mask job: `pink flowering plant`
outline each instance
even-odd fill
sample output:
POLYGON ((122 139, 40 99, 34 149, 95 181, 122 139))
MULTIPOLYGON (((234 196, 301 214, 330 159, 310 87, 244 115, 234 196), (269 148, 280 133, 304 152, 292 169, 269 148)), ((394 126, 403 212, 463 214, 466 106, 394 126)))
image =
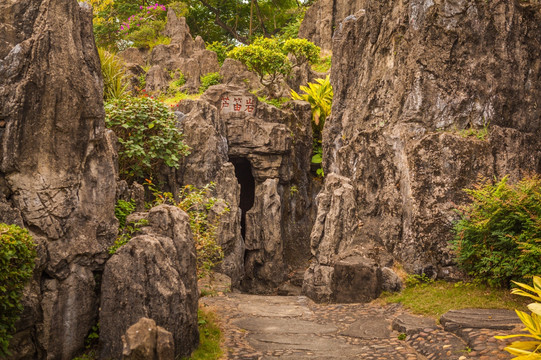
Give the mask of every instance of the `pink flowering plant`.
POLYGON ((133 46, 143 48, 153 47, 157 43, 166 43, 166 40, 160 34, 165 27, 167 10, 166 6, 162 4, 156 3, 153 5, 145 6, 141 6, 138 12, 132 15, 125 21, 121 23, 119 31, 120 38, 133 42, 133 46))

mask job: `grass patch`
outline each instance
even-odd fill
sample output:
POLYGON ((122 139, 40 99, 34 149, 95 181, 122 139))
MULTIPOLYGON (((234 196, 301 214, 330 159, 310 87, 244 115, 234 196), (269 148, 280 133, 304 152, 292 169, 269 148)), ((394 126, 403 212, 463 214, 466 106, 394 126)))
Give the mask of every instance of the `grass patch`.
POLYGON ((483 284, 459 282, 455 283, 450 283, 443 281, 437 281, 435 282, 418 284, 404 289, 402 292, 393 294, 385 293, 379 298, 388 303, 400 303, 406 308, 414 313, 429 316, 437 319, 449 310, 455 310, 467 308, 477 308, 520 309, 524 310, 528 302, 515 295, 511 295, 507 289, 493 288, 483 284))
POLYGON ((178 92, 173 95, 174 96, 168 97, 163 96, 159 98, 161 101, 167 105, 171 106, 175 106, 181 101, 186 99, 195 100, 200 98, 201 94, 188 94, 184 92, 178 92))
POLYGON ((221 347, 222 339, 222 334, 218 324, 218 320, 216 314, 210 310, 200 307, 198 311, 198 322, 200 334, 200 343, 198 347, 189 358, 185 358, 185 360, 213 360, 221 358, 223 352, 221 347))
POLYGON ((312 64, 312 70, 317 72, 320 73, 325 73, 329 71, 331 67, 332 58, 330 54, 329 56, 323 57, 319 59, 316 63, 312 64))

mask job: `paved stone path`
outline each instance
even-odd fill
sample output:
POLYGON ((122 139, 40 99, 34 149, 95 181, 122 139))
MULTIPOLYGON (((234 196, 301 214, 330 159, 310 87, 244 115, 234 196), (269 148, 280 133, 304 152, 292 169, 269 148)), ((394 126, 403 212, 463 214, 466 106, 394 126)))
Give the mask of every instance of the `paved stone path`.
POLYGON ((378 304, 316 304, 304 296, 261 296, 233 293, 224 295, 200 298, 200 303, 211 308, 221 318, 227 352, 226 359, 299 359, 367 359, 395 360, 432 359, 459 360, 470 359, 488 360, 513 358, 502 350, 506 342, 493 339, 494 335, 515 333, 521 328, 517 319, 511 319, 509 313, 497 313, 493 316, 477 311, 452 314, 451 319, 445 322, 445 329, 433 320, 410 315, 398 304, 382 306, 378 304), (486 328, 476 328, 475 324, 481 324, 486 328), (474 322, 469 328, 468 318, 474 322))

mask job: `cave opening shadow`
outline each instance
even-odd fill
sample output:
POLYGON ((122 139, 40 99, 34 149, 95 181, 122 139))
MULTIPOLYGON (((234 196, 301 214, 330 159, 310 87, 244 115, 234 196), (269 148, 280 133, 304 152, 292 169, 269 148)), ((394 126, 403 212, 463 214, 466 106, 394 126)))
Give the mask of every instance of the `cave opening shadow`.
POLYGON ((230 161, 234 166, 237 179, 241 187, 240 194, 240 202, 239 206, 241 209, 241 234, 244 240, 245 239, 246 231, 246 213, 253 207, 255 198, 255 180, 252 173, 252 168, 248 159, 244 158, 231 158, 230 161))

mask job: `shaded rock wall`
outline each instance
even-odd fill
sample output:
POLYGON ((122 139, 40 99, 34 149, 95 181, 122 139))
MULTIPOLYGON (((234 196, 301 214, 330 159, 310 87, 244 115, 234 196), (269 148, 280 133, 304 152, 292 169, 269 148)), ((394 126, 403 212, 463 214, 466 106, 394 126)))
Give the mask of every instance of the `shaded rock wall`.
POLYGON ((100 66, 92 32, 91 8, 75 1, 23 0, 2 2, 0 6, 0 26, 2 35, 0 49, 0 222, 16 223, 29 229, 38 245, 39 258, 33 281, 25 291, 23 316, 17 325, 18 332, 12 342, 14 358, 40 358, 71 359, 76 351, 84 346, 84 339, 97 320, 98 306, 94 274, 101 271, 108 255, 106 250, 116 236, 117 222, 114 216, 115 187, 114 136, 105 130, 100 66))
POLYGON ((454 261, 448 247, 453 222, 458 218, 453 209, 467 200, 463 188, 471 186, 480 175, 492 178, 510 174, 512 182, 532 171, 541 172, 541 112, 538 103, 541 93, 541 14, 537 5, 515 1, 413 1, 371 2, 355 16, 347 19, 339 26, 334 36, 331 80, 334 88, 333 112, 324 132, 324 166, 326 174, 336 173, 345 184, 329 188, 335 177, 329 175, 323 197, 340 199, 340 191, 351 191, 353 204, 334 213, 320 208, 312 236, 313 253, 318 257, 305 278, 305 289, 330 286, 328 280, 314 281, 310 273, 316 273, 324 266, 332 268, 336 257, 346 251, 355 251, 368 257, 381 259, 383 267, 390 256, 401 261, 409 272, 424 272, 431 276, 452 276, 454 261), (462 128, 480 131, 487 126, 490 133, 485 140, 461 134, 462 128), (365 248, 372 249, 384 247, 386 253, 370 254, 365 248), (322 248, 326 238, 333 243, 322 248))

